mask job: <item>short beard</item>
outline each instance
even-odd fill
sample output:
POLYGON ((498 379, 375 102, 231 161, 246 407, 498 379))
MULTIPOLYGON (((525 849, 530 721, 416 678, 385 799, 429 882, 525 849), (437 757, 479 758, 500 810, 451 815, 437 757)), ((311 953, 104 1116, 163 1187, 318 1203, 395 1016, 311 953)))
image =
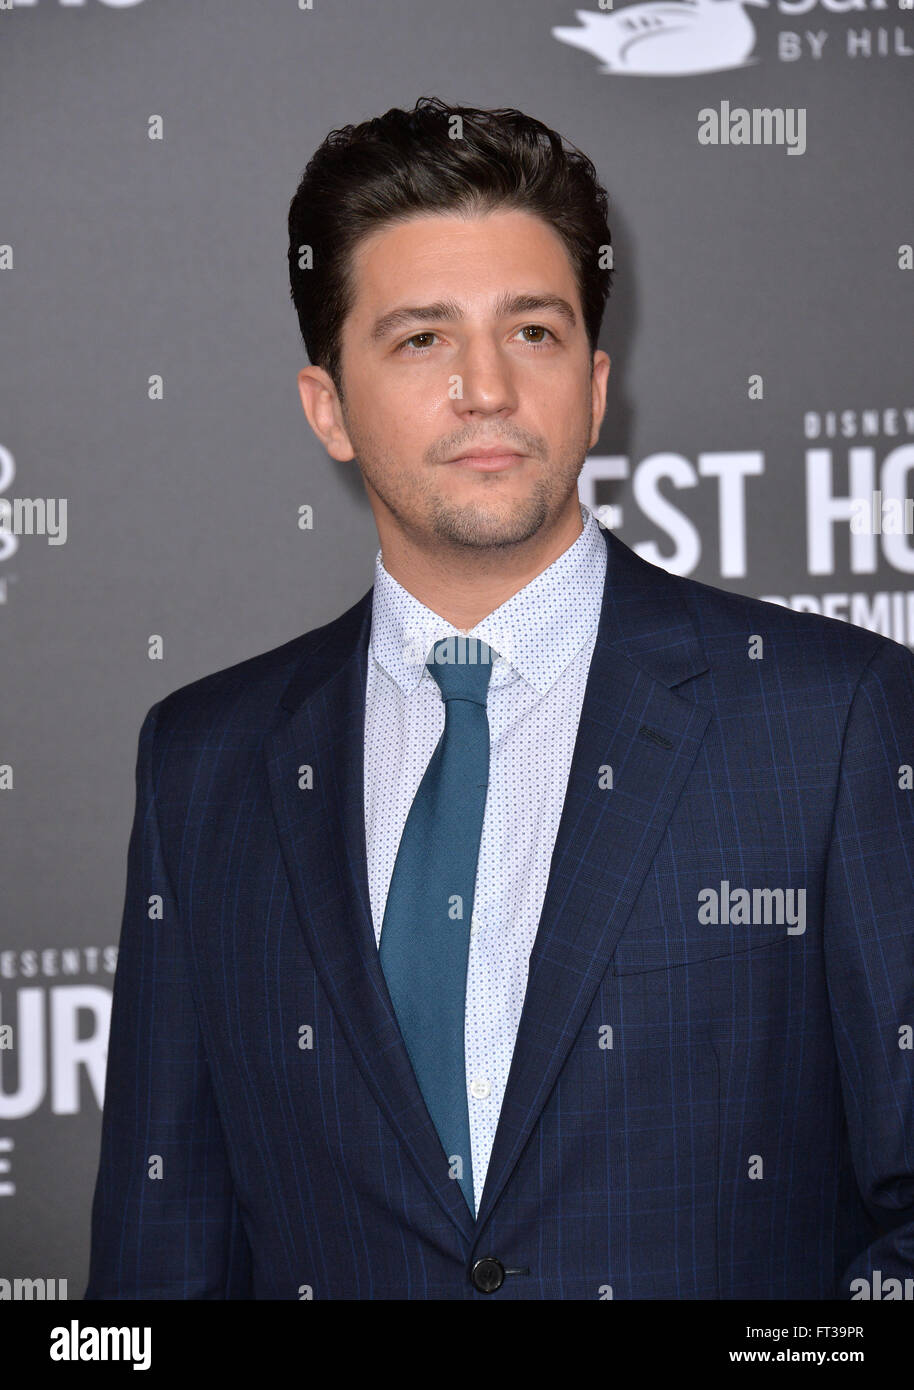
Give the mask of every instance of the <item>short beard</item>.
POLYGON ((437 539, 448 547, 481 550, 501 549, 525 543, 540 531, 549 517, 551 492, 547 480, 541 479, 522 507, 516 507, 505 516, 494 515, 486 509, 469 504, 459 506, 437 497, 431 499, 430 526, 437 539))
MULTIPOLYGON (((550 518, 558 516, 575 490, 588 448, 589 426, 582 427, 581 437, 569 452, 575 460, 574 472, 564 473, 564 459, 560 471, 565 484, 561 494, 555 496, 556 477, 539 477, 530 495, 521 503, 505 504, 501 510, 490 511, 486 506, 469 503, 459 504, 437 494, 432 473, 424 475, 424 489, 412 482, 398 494, 390 482, 398 476, 392 465, 375 471, 373 460, 376 455, 370 433, 360 440, 347 419, 347 429, 364 482, 378 496, 406 533, 420 542, 431 533, 440 546, 453 551, 496 551, 523 544, 540 532, 550 518), (405 513, 402 505, 408 498, 410 515, 405 513)), ((493 474, 493 488, 498 487, 493 474)))

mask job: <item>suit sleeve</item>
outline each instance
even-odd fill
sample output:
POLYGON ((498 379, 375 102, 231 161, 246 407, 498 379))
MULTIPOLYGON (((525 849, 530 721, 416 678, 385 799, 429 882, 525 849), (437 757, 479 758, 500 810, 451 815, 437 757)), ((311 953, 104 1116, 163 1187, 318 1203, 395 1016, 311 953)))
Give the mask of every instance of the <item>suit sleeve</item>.
POLYGON ((90 1269, 84 1300, 201 1299, 214 1300, 251 1298, 251 1255, 234 1190, 190 983, 181 925, 161 846, 154 789, 154 749, 160 703, 149 710, 140 732, 136 770, 136 805, 128 851, 127 884, 113 994, 102 1124, 100 1160, 92 1209, 90 1269))
POLYGON ((914 989, 914 793, 911 768, 914 763, 914 655, 897 643, 885 641, 872 657, 857 686, 847 720, 827 870, 825 906, 825 960, 834 1031, 852 1159, 861 1196, 873 1224, 873 1241, 855 1256, 840 1278, 835 1296, 845 1300, 863 1291, 851 1281, 863 1279, 872 1290, 875 1270, 880 1281, 914 1276, 914 989))

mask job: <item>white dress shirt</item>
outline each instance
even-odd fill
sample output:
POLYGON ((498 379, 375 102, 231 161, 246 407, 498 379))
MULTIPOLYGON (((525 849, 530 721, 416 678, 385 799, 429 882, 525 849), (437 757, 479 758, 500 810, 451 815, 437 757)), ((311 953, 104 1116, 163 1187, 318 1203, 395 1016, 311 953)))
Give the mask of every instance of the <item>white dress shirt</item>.
MULTIPOLYGON (((582 504, 583 533, 546 569, 464 635, 480 637, 499 654, 492 667, 487 704, 490 739, 490 769, 472 913, 465 1014, 465 1058, 475 1202, 478 1211, 526 990, 529 957, 538 928, 600 614, 606 567, 606 547, 597 518, 582 504)), ((385 571, 380 549, 376 557, 364 736, 367 863, 374 931, 379 946, 387 895, 402 831, 414 797, 444 727, 445 713, 440 691, 424 664, 435 640, 462 632, 421 603, 385 571)))

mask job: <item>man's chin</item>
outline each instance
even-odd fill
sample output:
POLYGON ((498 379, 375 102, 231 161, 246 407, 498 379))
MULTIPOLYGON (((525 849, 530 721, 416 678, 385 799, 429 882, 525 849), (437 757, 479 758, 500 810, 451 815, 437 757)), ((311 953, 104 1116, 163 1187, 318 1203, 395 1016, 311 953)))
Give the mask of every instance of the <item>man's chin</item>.
POLYGON ((432 528, 437 539, 442 542, 471 549, 490 549, 521 544, 535 536, 547 522, 549 513, 545 502, 538 500, 532 503, 528 500, 526 504, 487 506, 476 504, 459 507, 452 504, 436 508, 432 518, 432 528))

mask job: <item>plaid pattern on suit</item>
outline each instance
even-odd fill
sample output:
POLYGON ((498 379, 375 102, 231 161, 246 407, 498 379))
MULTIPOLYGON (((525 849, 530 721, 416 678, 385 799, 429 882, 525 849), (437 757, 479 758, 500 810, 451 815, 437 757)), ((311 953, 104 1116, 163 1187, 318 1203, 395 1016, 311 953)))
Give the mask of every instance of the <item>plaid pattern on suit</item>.
POLYGON ((452 1181, 402 1043, 377 956, 366 883, 362 774, 364 699, 372 591, 340 618, 277 649, 183 687, 151 708, 140 731, 136 803, 112 1019, 87 1299, 704 1299, 847 1298, 853 1277, 914 1275, 914 1053, 900 1044, 914 1017, 914 794, 900 769, 914 762, 914 654, 892 641, 850 625, 773 606, 666 573, 605 532, 609 560, 599 630, 506 1093, 476 1224, 452 1181), (701 921, 698 894, 727 882, 734 889, 805 889, 805 929, 701 921), (467 1272, 484 1255, 512 1269, 494 1295, 478 1292, 467 1272))

